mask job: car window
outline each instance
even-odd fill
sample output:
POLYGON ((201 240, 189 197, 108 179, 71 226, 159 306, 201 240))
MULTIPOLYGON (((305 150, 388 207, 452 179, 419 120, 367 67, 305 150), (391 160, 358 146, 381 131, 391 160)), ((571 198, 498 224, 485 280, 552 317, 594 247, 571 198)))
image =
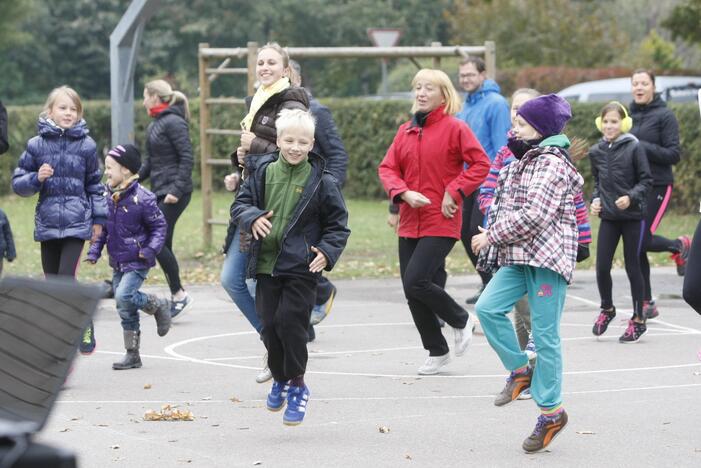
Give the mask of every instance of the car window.
POLYGON ((588 102, 605 102, 614 101, 625 102, 631 100, 631 93, 629 92, 622 93, 610 92, 603 93, 590 93, 588 97, 588 102))

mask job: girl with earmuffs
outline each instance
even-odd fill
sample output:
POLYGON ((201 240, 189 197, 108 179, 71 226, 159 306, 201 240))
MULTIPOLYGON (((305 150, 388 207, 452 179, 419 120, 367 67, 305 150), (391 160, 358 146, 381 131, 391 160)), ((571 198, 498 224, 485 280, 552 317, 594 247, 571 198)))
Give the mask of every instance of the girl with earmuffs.
POLYGON ((598 287, 601 299, 601 310, 593 328, 593 335, 601 336, 617 313, 613 303, 611 271, 613 258, 620 238, 623 237, 625 269, 630 283, 633 302, 633 314, 624 333, 618 340, 622 343, 636 343, 646 331, 645 317, 643 309, 644 291, 644 282, 640 262, 640 256, 643 246, 644 232, 647 227, 645 221, 647 196, 653 184, 647 157, 637 138, 629 133, 634 123, 621 103, 615 101, 605 105, 594 123, 604 136, 600 142, 590 148, 589 154, 594 182, 594 189, 591 206, 591 213, 601 218, 597 243, 596 270, 598 287))

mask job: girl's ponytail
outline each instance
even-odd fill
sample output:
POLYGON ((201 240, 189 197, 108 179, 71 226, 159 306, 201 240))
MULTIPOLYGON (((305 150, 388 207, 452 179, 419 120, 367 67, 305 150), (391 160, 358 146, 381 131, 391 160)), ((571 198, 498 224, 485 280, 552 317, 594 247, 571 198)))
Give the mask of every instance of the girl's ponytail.
POLYGON ((160 100, 162 102, 172 105, 179 102, 183 102, 185 112, 185 116, 188 121, 190 118, 189 103, 187 97, 180 91, 173 90, 170 84, 164 80, 161 79, 155 80, 146 83, 145 88, 146 92, 151 96, 156 95, 160 100))
POLYGON ((185 94, 180 91, 174 90, 170 99, 169 104, 170 105, 174 104, 178 102, 182 102, 184 107, 186 120, 190 120, 189 101, 185 94))

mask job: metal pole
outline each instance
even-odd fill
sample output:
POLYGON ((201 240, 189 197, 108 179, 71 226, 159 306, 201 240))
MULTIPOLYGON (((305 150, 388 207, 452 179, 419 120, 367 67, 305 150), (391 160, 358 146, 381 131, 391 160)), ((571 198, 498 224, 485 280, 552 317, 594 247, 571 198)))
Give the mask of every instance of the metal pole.
POLYGON ((387 59, 382 58, 381 61, 382 82, 381 87, 381 95, 385 96, 388 95, 388 68, 387 59))
POLYGON ((110 36, 110 72, 112 145, 134 142, 134 75, 139 45, 146 22, 158 9, 161 0, 133 0, 110 36))
MULTIPOLYGON (((440 69, 441 60, 439 56, 434 56, 433 61, 433 68, 436 69, 440 69)), ((430 47, 434 47, 437 48, 442 46, 443 45, 439 42, 432 42, 430 47)))
MULTIPOLYGON (((212 216, 212 171, 209 164, 209 159, 211 159, 211 136, 207 131, 210 125, 210 118, 209 107, 207 101, 210 95, 210 88, 211 84, 207 76, 206 71, 208 63, 208 59, 198 52, 200 99, 199 107, 200 145, 201 184, 202 202, 203 243, 205 248, 210 247, 212 243, 212 227, 210 223, 212 216)), ((210 46, 206 43, 199 43, 199 51, 210 46)))

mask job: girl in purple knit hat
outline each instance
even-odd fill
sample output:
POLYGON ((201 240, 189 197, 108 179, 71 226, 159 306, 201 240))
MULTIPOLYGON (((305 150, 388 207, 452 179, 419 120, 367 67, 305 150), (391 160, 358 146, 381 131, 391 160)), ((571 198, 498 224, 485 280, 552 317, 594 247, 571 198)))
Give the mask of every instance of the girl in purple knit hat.
POLYGON ((562 363, 559 325, 568 285, 571 281, 576 261, 578 234, 574 195, 582 190, 583 179, 571 162, 565 148, 569 147, 569 139, 561 133, 571 116, 569 103, 551 93, 528 101, 520 107, 514 120, 514 136, 509 139, 508 145, 517 160, 500 171, 494 200, 489 212, 487 228, 472 238, 472 250, 480 255, 478 267, 484 271, 497 270, 476 304, 476 310, 486 337, 510 374, 505 387, 495 399, 495 405, 502 406, 512 402, 528 388, 541 413, 534 430, 521 446, 528 453, 542 450, 563 430, 568 419, 561 400, 562 363), (530 367, 528 356, 519 346, 512 323, 507 316, 517 301, 527 294, 531 313, 532 334, 538 354, 535 367, 530 367))

